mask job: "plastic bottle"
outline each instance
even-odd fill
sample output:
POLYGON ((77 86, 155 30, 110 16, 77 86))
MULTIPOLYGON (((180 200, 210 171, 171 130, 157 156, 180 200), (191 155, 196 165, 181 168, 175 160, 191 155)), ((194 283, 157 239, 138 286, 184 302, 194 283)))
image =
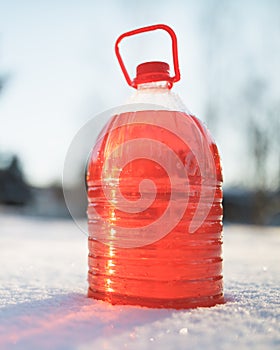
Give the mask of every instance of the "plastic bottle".
POLYGON ((223 302, 222 259, 221 255, 222 241, 222 178, 219 154, 216 145, 206 129, 199 120, 188 112, 179 98, 171 92, 172 84, 180 79, 178 63, 176 35, 169 26, 155 25, 126 33, 120 36, 116 44, 116 52, 127 82, 138 90, 129 101, 128 111, 113 116, 102 132, 92 151, 87 171, 88 197, 89 258, 89 268, 88 279, 89 283, 88 296, 115 304, 128 304, 160 308, 188 308, 202 306, 211 306, 223 302), (172 38, 173 58, 175 77, 170 77, 168 64, 163 62, 149 62, 138 65, 136 78, 131 82, 119 52, 119 43, 125 37, 156 29, 166 30, 172 38))

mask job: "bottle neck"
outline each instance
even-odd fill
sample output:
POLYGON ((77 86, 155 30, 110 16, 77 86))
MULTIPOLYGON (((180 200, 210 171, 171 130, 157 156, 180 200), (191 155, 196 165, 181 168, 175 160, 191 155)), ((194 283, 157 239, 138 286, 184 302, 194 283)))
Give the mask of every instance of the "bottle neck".
POLYGON ((153 90, 153 92, 156 92, 158 89, 158 92, 166 92, 170 90, 170 83, 167 81, 158 81, 156 82, 151 82, 140 84, 137 87, 137 91, 142 91, 146 92, 148 90, 153 90))
POLYGON ((179 97, 179 96, 173 93, 170 88, 169 82, 164 80, 165 81, 150 82, 137 85, 137 89, 131 97, 127 101, 127 106, 128 106, 126 110, 130 111, 143 110, 147 110, 147 108, 155 110, 160 110, 165 109, 185 112, 189 114, 189 112, 179 97))

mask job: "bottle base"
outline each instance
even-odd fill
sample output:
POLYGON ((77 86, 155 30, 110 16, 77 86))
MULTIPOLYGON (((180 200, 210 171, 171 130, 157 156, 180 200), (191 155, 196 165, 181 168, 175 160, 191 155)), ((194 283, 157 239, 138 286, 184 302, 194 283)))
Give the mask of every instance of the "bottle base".
POLYGON ((212 307, 219 304, 224 304, 225 302, 223 293, 217 295, 204 297, 188 298, 170 299, 148 298, 139 297, 123 295, 112 293, 106 293, 95 290, 92 290, 89 286, 88 291, 88 297, 103 301, 108 302, 113 305, 129 305, 145 307, 152 308, 180 309, 189 309, 201 307, 212 307))

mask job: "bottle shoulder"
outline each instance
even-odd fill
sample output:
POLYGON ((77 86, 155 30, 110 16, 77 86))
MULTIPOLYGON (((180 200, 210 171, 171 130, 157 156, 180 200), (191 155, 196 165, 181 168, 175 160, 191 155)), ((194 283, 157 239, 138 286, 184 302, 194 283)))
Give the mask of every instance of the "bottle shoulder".
POLYGON ((128 107, 131 106, 131 111, 138 110, 133 108, 133 104, 151 104, 155 106, 157 110, 171 110, 184 112, 190 115, 190 112, 186 106, 181 99, 180 96, 169 89, 160 89, 158 88, 154 89, 153 88, 149 89, 137 90, 133 95, 129 97, 126 103, 128 107))

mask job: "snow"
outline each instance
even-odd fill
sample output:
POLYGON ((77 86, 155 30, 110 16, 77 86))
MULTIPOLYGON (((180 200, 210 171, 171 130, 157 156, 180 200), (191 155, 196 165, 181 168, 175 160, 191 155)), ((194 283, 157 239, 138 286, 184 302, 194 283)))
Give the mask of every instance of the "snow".
POLYGON ((3 214, 0 217, 0 349, 64 349, 95 350, 110 349, 162 349, 237 349, 280 349, 280 309, 279 286, 280 281, 279 264, 280 229, 226 225, 224 229, 224 275, 226 303, 215 307, 179 311, 150 309, 127 306, 112 306, 106 303, 86 298, 87 284, 86 280, 87 268, 87 237, 70 221, 58 220, 54 221, 3 214))

